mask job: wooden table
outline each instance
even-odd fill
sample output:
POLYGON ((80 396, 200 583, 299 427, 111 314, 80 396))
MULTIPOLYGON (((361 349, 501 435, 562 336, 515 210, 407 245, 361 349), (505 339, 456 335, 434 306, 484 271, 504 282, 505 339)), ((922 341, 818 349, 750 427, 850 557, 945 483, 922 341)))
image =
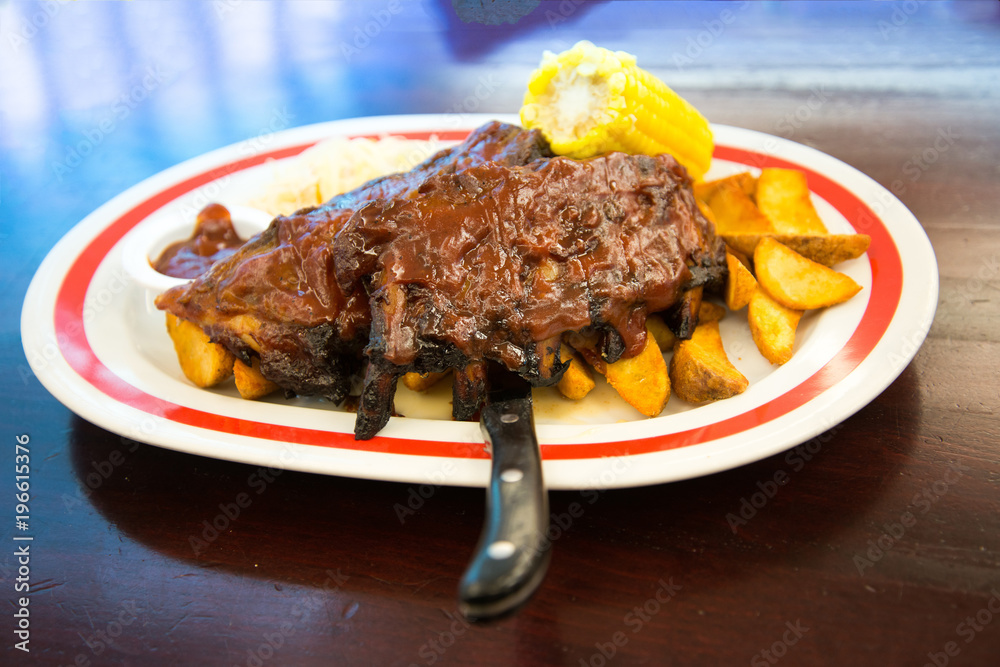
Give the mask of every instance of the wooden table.
MULTIPOLYGON (((545 3, 515 25, 487 26, 462 21, 447 2, 270 6, 224 0, 213 4, 10 4, 3 7, 0 70, 3 321, 1 339, 5 497, 13 514, 15 438, 27 433, 31 452, 30 655, 15 649, 18 563, 12 515, 3 524, 4 664, 143 665, 680 664, 992 665, 1000 659, 1000 393, 998 389, 1000 293, 1000 44, 996 3, 763 6, 545 3), (786 136, 835 156, 897 191, 931 237, 941 274, 939 309, 927 340, 897 380, 868 406, 811 444, 809 460, 784 453, 737 469, 683 482, 605 492, 561 531, 545 583, 520 613, 494 624, 470 625, 456 613, 455 588, 482 526, 483 490, 440 487, 403 521, 393 509, 414 494, 414 486, 264 469, 178 453, 124 439, 75 416, 46 392, 25 365, 17 316, 30 277, 54 242, 88 212, 134 183, 188 157, 258 134, 281 112, 287 126, 371 113, 516 111, 527 74, 544 48, 561 49, 582 37, 636 53, 645 65, 673 83, 712 120, 786 136), (763 488, 773 496, 734 532, 727 518, 763 488), (70 170, 58 170, 81 144, 90 150, 70 170)), ((552 514, 566 518, 579 492, 551 492, 552 514)))

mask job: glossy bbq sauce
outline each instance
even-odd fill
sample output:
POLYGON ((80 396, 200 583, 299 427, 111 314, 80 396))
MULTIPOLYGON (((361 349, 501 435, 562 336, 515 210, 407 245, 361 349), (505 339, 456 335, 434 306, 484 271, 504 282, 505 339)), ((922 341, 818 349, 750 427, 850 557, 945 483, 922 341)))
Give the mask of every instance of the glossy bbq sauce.
POLYGON ((160 273, 173 277, 190 279, 198 277, 208 270, 213 264, 232 255, 245 241, 238 236, 233 225, 230 213, 223 205, 212 203, 203 208, 198 214, 193 235, 189 239, 169 245, 152 264, 153 268, 160 273))

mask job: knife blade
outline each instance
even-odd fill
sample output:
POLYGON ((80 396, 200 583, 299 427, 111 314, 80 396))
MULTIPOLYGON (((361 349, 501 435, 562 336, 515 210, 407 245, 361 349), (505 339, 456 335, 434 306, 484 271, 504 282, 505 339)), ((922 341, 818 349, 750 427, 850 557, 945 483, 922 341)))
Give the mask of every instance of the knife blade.
POLYGON ((487 402, 481 413, 481 428, 492 453, 491 478, 487 493, 485 522, 478 544, 459 585, 459 610, 469 618, 483 621, 509 614, 530 598, 543 579, 549 563, 550 545, 546 538, 549 518, 548 499, 544 486, 539 448, 535 433, 530 385, 514 373, 491 365, 487 402))

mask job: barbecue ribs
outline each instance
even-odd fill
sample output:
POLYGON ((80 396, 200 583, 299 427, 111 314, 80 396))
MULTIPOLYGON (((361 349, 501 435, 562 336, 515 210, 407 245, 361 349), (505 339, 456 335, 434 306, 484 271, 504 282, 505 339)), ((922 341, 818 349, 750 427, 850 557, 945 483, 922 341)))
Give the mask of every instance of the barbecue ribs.
POLYGON ((486 361, 498 361, 536 386, 557 382, 562 368, 558 355, 560 336, 570 331, 597 330, 602 336, 605 359, 637 355, 644 347, 646 314, 666 310, 681 301, 682 293, 706 285, 718 287, 724 274, 724 246, 695 204, 687 173, 670 155, 640 156, 613 153, 583 162, 561 157, 515 166, 489 162, 427 179, 411 198, 374 201, 358 210, 334 239, 334 262, 338 284, 345 292, 355 293, 363 285, 369 296, 372 320, 366 353, 369 363, 357 416, 356 437, 369 438, 382 427, 390 414, 396 378, 404 372, 456 369, 456 385, 471 404, 454 406, 463 413, 474 412, 482 398, 486 361))
POLYGON ((259 355, 261 373, 291 394, 321 395, 338 404, 348 395, 352 377, 358 373, 362 360, 361 352, 367 342, 370 317, 367 297, 363 290, 340 290, 335 279, 332 255, 333 237, 358 209, 374 199, 384 201, 407 197, 429 177, 457 172, 480 163, 525 164, 551 154, 539 131, 527 131, 512 125, 492 121, 472 133, 464 142, 436 154, 409 172, 377 178, 350 192, 335 197, 321 206, 275 218, 267 229, 191 283, 171 289, 157 298, 157 307, 200 326, 214 342, 220 343, 246 362, 259 355))
POLYGON ((397 378, 404 373, 455 370, 454 411, 456 419, 472 418, 484 398, 487 362, 499 362, 537 386, 557 382, 563 368, 558 351, 562 334, 581 331, 596 340, 606 361, 639 353, 645 342, 646 314, 667 310, 683 338, 702 288, 720 288, 725 272, 724 245, 696 206, 687 172, 671 156, 634 156, 616 153, 583 161, 548 157, 548 147, 538 134, 494 122, 474 132, 464 144, 442 152, 410 172, 375 180, 320 207, 276 218, 268 229, 194 282, 161 295, 158 306, 202 327, 210 337, 246 360, 259 355, 262 374, 290 392, 322 395, 338 403, 346 397, 353 377, 365 371, 355 430, 357 439, 371 438, 389 420, 397 378))

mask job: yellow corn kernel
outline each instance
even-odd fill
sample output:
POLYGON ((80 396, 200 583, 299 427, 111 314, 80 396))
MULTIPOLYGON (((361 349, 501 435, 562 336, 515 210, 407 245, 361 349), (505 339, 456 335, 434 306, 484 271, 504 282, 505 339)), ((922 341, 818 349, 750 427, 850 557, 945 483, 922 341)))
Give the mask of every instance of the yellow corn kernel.
POLYGON ((583 40, 570 49, 559 54, 545 52, 540 66, 531 76, 520 114, 522 125, 528 129, 537 128, 545 135, 555 153, 579 159, 614 151, 654 155, 661 153, 671 153, 688 171, 695 180, 700 180, 710 166, 714 143, 709 123, 695 108, 656 77, 636 66, 634 56, 620 51, 614 52, 583 40))

